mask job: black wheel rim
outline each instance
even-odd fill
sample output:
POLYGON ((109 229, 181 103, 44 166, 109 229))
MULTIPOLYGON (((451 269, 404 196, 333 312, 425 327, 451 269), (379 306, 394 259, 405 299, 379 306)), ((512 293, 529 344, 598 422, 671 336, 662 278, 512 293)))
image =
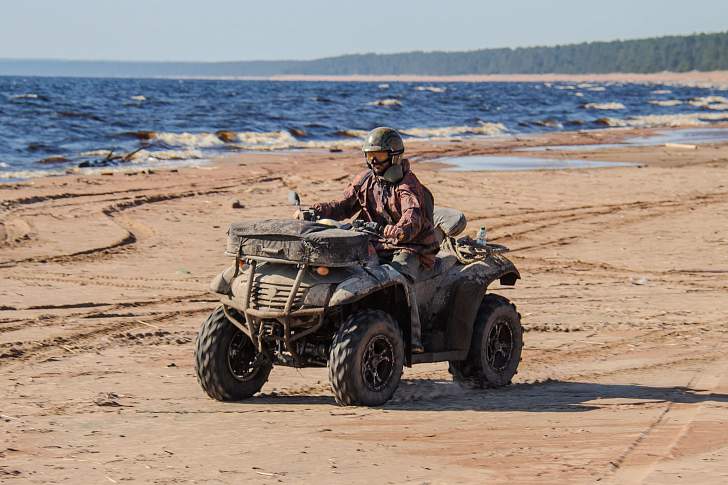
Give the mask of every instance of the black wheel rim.
POLYGON ((505 319, 501 319, 494 324, 489 333, 486 344, 486 358, 488 366, 492 369, 500 372, 506 369, 510 362, 513 354, 513 346, 514 342, 512 330, 509 322, 505 319))
POLYGON ((235 379, 242 382, 252 379, 257 373, 260 367, 256 365, 256 349, 246 335, 239 331, 237 331, 231 340, 228 347, 227 358, 228 368, 235 379))
POLYGON ((362 366, 362 374, 363 380, 368 389, 375 392, 380 391, 385 388, 392 378, 395 368, 394 347, 391 341, 385 335, 375 335, 369 342, 363 355, 362 366))

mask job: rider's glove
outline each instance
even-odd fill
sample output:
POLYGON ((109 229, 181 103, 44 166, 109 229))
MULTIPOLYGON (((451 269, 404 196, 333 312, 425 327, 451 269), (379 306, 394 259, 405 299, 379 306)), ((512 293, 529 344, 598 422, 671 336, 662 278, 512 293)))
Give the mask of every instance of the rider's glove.
POLYGON ((396 243, 403 241, 405 235, 403 230, 399 227, 395 225, 388 225, 384 227, 383 234, 384 238, 390 240, 394 241, 396 243))

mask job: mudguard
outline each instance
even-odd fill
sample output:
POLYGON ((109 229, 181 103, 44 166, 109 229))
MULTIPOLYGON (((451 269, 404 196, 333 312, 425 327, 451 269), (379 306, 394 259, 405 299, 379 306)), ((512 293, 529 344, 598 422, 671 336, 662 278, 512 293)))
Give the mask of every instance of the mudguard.
POLYGON ((520 279, 520 274, 513 263, 507 258, 500 254, 491 254, 483 261, 479 261, 468 265, 463 269, 462 273, 473 279, 483 285, 484 291, 494 280, 500 280, 501 284, 509 286, 515 285, 516 280, 520 279))
POLYGON ((411 307, 413 300, 413 291, 404 276, 388 265, 381 266, 367 267, 361 271, 357 271, 356 274, 338 284, 329 302, 329 306, 336 306, 355 302, 375 292, 388 287, 398 285, 404 288, 408 303, 411 307))
POLYGON ((211 281, 209 289, 214 293, 218 294, 227 295, 230 293, 232 281, 235 275, 235 265, 233 264, 225 270, 219 274, 211 281))
POLYGON ((520 275, 514 264, 504 256, 497 254, 491 254, 483 261, 472 263, 464 267, 460 266, 452 269, 446 277, 443 286, 450 286, 454 288, 454 292, 443 314, 447 316, 446 326, 447 330, 447 344, 448 350, 466 350, 470 348, 474 321, 488 286, 496 280, 500 280, 501 284, 510 286, 515 284, 520 275))

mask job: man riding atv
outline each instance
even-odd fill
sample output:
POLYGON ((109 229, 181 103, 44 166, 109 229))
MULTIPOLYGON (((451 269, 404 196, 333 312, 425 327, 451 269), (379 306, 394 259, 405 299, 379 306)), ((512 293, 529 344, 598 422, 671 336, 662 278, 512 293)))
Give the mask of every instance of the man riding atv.
MULTIPOLYGON (((381 405, 391 398, 399 384, 404 366, 447 361, 454 381, 478 387, 500 387, 510 383, 517 370, 523 345, 520 315, 509 299, 491 292, 492 283, 513 287, 521 274, 503 254, 508 248, 457 236, 463 232, 467 222, 461 211, 434 207, 432 196, 409 169, 400 135, 390 128, 377 128, 368 136, 363 148, 369 169, 357 176, 341 200, 318 205, 295 213, 298 220, 280 219, 245 220, 229 224, 225 254, 233 258, 232 264, 211 281, 210 289, 221 301, 201 326, 195 346, 195 370, 200 385, 210 397, 226 402, 249 398, 262 389, 274 365, 328 368, 329 379, 336 402, 343 405, 381 405), (350 223, 326 220, 353 217, 350 223)), ((300 208, 300 195, 291 191, 289 201, 300 208)))
MULTIPOLYGON (((346 189, 343 198, 331 202, 315 204, 311 208, 317 217, 339 220, 350 218, 359 213, 356 218, 368 222, 375 222, 383 227, 384 240, 376 243, 375 247, 381 262, 388 264, 414 282, 420 279, 422 274, 432 268, 439 245, 434 229, 433 216, 434 204, 432 194, 418 179, 410 169, 409 161, 403 157, 405 149, 402 138, 396 130, 386 127, 377 127, 368 134, 362 147, 368 168, 356 176, 346 189)), ((423 352, 420 328, 412 328, 412 352, 423 352)), ((297 218, 304 218, 300 210, 293 215, 297 218)))

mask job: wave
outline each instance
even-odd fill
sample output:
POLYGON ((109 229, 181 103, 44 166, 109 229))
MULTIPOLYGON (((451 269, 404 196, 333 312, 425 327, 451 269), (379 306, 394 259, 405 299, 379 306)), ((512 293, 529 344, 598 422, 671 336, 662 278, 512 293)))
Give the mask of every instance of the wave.
POLYGON ((386 107, 395 106, 400 106, 402 105, 401 101, 400 101, 396 99, 383 99, 367 103, 367 105, 372 106, 386 107))
POLYGON ((152 140, 158 140, 168 145, 175 146, 202 147, 213 147, 223 145, 225 142, 218 137, 215 133, 189 133, 185 132, 181 133, 165 132, 160 132, 156 133, 153 133, 152 140))
POLYGON ((421 91, 427 91, 435 93, 443 93, 447 90, 445 87, 429 86, 417 86, 414 90, 421 91))
POLYGON ((665 107, 670 107, 677 106, 683 104, 683 102, 679 100, 650 100, 649 103, 655 105, 665 107))
POLYGON ((65 174, 65 170, 20 170, 16 171, 0 171, 0 180, 7 179, 25 179, 42 177, 49 176, 56 176, 65 174))
POLYGON ((369 133, 364 130, 350 129, 345 130, 340 130, 336 131, 336 135, 351 138, 363 138, 369 133))
POLYGON ((154 151, 140 150, 131 157, 131 160, 135 163, 158 160, 195 160, 204 158, 203 154, 198 150, 168 150, 154 151))
POLYGON ((44 96, 33 93, 26 93, 24 94, 12 95, 8 98, 11 99, 33 99, 48 100, 48 98, 44 96))
POLYGON ((671 94, 672 92, 671 90, 665 89, 660 89, 652 91, 652 94, 658 94, 656 95, 665 94, 671 94))
POLYGON ((703 126, 707 125, 711 122, 728 121, 728 113, 689 113, 685 114, 659 115, 647 115, 630 117, 625 119, 613 118, 600 118, 597 123, 612 127, 651 128, 682 127, 687 126, 703 126))
POLYGON ((378 87, 380 89, 387 89, 391 86, 389 84, 385 83, 381 84, 379 84, 378 87))
POLYGON ((432 128, 413 128, 401 130, 402 134, 418 138, 449 137, 457 135, 484 135, 493 136, 502 134, 507 131, 506 127, 500 123, 491 123, 485 122, 477 126, 455 126, 432 128))
POLYGON ((4 162, 0 162, 0 168, 9 168, 9 165, 8 164, 4 162))
POLYGON ((606 103, 587 103, 582 106, 586 109, 601 110, 621 110, 626 108, 622 103, 616 102, 608 102, 606 103))
POLYGON ((137 101, 144 101, 148 99, 145 96, 141 95, 134 95, 136 96, 131 96, 130 99, 137 101))
POLYGON ((728 110, 728 98, 721 96, 709 96, 705 97, 701 97, 693 98, 688 103, 693 106, 706 108, 712 110, 728 110))

